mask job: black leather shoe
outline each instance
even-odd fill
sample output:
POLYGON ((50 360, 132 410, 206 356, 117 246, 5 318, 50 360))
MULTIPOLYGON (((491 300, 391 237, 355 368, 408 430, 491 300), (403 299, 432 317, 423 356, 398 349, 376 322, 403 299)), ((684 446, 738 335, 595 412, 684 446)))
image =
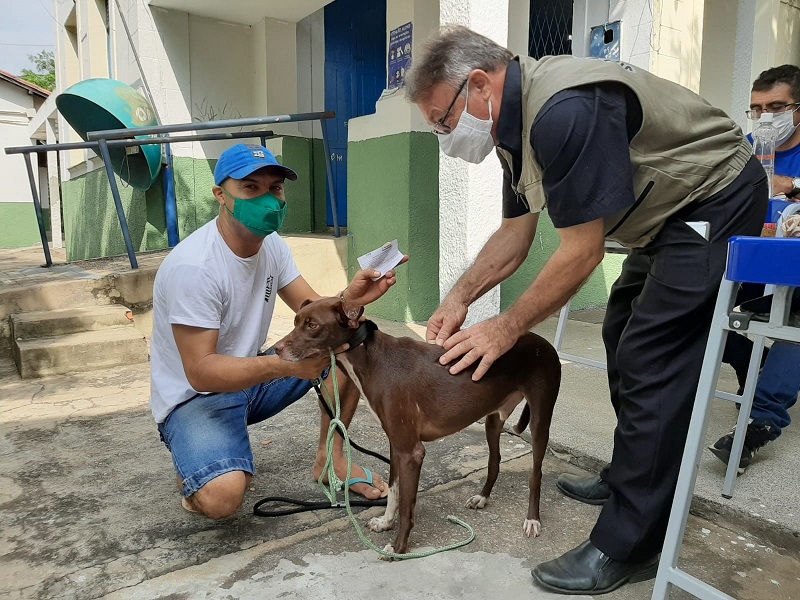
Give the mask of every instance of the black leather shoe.
POLYGON ((654 578, 657 572, 659 555, 642 562, 625 562, 613 560, 595 547, 588 540, 576 548, 567 552, 558 558, 538 565, 531 571, 534 580, 537 585, 549 591, 562 594, 576 594, 595 595, 604 594, 615 590, 624 584, 644 581, 654 578))
POLYGON ((556 483, 558 489, 564 494, 569 497, 588 504, 597 505, 603 505, 611 494, 610 486, 598 476, 581 476, 568 473, 564 473, 559 476, 556 483))

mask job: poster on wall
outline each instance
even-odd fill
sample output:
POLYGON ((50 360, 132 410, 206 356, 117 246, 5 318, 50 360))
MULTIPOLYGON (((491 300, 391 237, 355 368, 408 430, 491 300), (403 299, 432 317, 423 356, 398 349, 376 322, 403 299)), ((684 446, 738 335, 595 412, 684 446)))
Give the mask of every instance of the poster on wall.
POLYGON ((387 78, 388 76, 388 89, 393 89, 401 87, 404 83, 405 75, 411 65, 412 47, 412 23, 410 22, 390 31, 389 40, 388 65, 387 78))
POLYGON ((590 41, 590 56, 592 57, 618 61, 620 60, 620 30, 621 22, 618 21, 591 28, 590 41))

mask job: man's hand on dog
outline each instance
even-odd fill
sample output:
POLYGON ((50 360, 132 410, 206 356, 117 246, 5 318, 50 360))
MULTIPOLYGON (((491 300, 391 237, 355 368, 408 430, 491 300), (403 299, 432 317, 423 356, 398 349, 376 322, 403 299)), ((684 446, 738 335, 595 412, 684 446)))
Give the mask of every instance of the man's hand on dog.
MULTIPOLYGON (((325 370, 331 366, 330 355, 327 353, 318 357, 307 358, 296 362, 290 362, 292 372, 291 376, 306 380, 314 380, 320 378, 325 370)), ((336 354, 346 351, 350 345, 345 344, 335 350, 336 354)))
POLYGON ((455 299, 448 296, 430 318, 427 324, 426 339, 427 343, 435 343, 440 346, 443 346, 445 342, 450 336, 459 331, 466 318, 468 310, 465 304, 455 299))
MULTIPOLYGON (((390 287, 396 283, 396 273, 393 269, 383 274, 373 269, 365 269, 357 272, 343 293, 344 301, 360 306, 364 306, 376 300, 386 293, 390 287), (382 277, 376 281, 372 279, 377 277, 382 277)), ((404 264, 409 258, 406 254, 403 259, 399 264, 404 264)))
POLYGON ((510 350, 517 341, 522 333, 507 314, 503 314, 458 332, 447 338, 442 345, 446 351, 440 358, 439 363, 445 365, 460 357, 459 361, 450 367, 449 372, 454 375, 464 370, 479 361, 477 367, 472 375, 472 381, 478 381, 498 358, 510 350))

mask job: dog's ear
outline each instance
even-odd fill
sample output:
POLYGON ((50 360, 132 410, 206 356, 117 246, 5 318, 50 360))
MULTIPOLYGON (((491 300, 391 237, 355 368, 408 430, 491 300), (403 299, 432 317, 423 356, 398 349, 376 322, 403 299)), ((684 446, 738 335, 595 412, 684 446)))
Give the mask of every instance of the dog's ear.
POLYGON ((300 307, 301 309, 311 303, 313 301, 310 299, 306 299, 301 303, 300 307))
POLYGON ((343 327, 352 328, 354 329, 360 326, 359 320, 364 311, 364 307, 339 301, 337 304, 337 309, 339 321, 343 327))

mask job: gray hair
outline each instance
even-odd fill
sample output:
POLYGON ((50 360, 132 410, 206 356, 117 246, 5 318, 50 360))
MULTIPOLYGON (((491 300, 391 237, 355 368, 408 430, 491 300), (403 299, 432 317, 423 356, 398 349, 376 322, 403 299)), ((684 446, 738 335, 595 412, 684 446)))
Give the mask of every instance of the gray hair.
POLYGON ((457 89, 473 70, 478 69, 490 72, 506 67, 513 57, 511 52, 488 38, 463 26, 449 26, 441 29, 437 35, 426 42, 419 57, 414 57, 412 66, 405 80, 405 95, 408 102, 417 103, 427 98, 434 86, 442 82, 446 82, 457 89))

